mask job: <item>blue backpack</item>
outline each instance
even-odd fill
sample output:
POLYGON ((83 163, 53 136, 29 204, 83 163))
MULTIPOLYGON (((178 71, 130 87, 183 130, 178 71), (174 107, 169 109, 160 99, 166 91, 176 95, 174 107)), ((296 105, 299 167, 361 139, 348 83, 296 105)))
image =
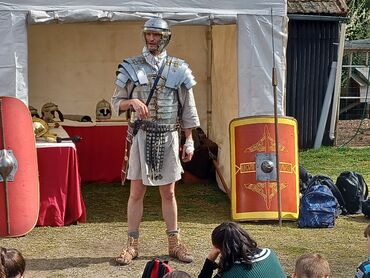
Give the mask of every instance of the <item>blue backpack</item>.
POLYGON ((301 198, 300 203, 300 207, 298 221, 298 228, 322 228, 326 227, 328 228, 333 227, 335 223, 335 219, 340 213, 339 205, 337 199, 333 194, 331 190, 325 183, 322 176, 312 177, 307 189, 301 198))

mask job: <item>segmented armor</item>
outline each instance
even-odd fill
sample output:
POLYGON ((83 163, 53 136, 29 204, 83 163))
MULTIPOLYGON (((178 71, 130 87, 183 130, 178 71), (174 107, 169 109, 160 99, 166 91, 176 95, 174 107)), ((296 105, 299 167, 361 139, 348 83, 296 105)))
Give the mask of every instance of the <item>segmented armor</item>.
MULTIPOLYGON (((133 112, 130 120, 132 129, 129 133, 134 137, 139 129, 143 129, 146 133, 146 161, 150 170, 150 175, 152 179, 162 179, 160 173, 162 168, 164 155, 164 146, 166 137, 166 133, 178 129, 179 125, 179 97, 176 90, 183 84, 189 89, 196 84, 191 71, 188 66, 183 60, 173 57, 168 56, 164 62, 165 65, 150 102, 148 106, 149 114, 147 119, 143 120, 138 119, 133 112)), ((130 98, 139 99, 145 103, 149 97, 150 91, 156 78, 157 74, 156 70, 146 62, 144 56, 141 55, 136 57, 126 59, 119 65, 117 73, 116 85, 123 88, 129 79, 134 82, 135 86, 130 98)))

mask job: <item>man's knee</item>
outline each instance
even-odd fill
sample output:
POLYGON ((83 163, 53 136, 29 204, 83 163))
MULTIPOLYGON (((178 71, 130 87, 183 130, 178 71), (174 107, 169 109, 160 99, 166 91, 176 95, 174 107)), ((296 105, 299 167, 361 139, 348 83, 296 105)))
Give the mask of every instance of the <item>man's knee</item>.
POLYGON ((167 185, 160 187, 160 192, 162 200, 167 201, 173 201, 171 200, 175 199, 175 189, 173 184, 169 184, 171 185, 167 185))
POLYGON ((162 192, 161 196, 164 201, 173 201, 171 200, 175 199, 175 192, 173 191, 164 191, 166 192, 162 192))
POLYGON ((146 189, 146 187, 142 184, 141 180, 133 181, 131 181, 130 193, 129 198, 133 201, 139 201, 143 200, 145 195, 146 189))
POLYGON ((129 198, 133 201, 139 201, 144 199, 145 194, 145 190, 132 190, 131 189, 129 198))
POLYGON ((138 192, 133 192, 135 193, 130 193, 130 194, 129 198, 133 201, 140 201, 144 199, 145 191, 143 194, 138 192))

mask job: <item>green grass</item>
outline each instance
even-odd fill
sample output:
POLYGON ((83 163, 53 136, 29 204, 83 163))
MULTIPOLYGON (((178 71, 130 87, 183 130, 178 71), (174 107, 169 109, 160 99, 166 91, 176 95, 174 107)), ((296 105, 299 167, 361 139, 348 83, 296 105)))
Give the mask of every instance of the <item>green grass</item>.
MULTIPOLYGON (((140 233, 140 257, 129 266, 123 267, 116 266, 113 259, 120 251, 126 240, 126 206, 130 188, 116 184, 88 184, 83 186, 83 194, 87 210, 87 223, 65 227, 37 227, 24 237, 5 239, 0 239, 0 246, 19 248, 27 259, 27 277, 140 277, 146 261, 154 257, 170 259, 170 263, 174 268, 184 270, 196 277, 211 246, 210 235, 214 227, 224 221, 230 219, 230 202, 226 195, 214 184, 187 184, 179 183, 176 188, 179 212, 179 224, 181 228, 183 240, 196 257, 192 264, 182 264, 167 257, 167 247, 164 224, 161 217, 160 198, 157 188, 148 188, 145 199, 144 216, 140 233)), ((328 259, 332 269, 333 277, 353 277, 357 264, 367 257, 366 241, 361 234, 370 220, 360 215, 353 216, 339 216, 333 229, 299 229, 295 222, 284 222, 281 228, 276 221, 245 222, 241 224, 256 240, 261 247, 270 247, 276 251, 287 274, 292 274, 295 259, 304 252, 320 252, 328 259)), ((312 175, 321 174, 327 175, 335 179, 343 171, 347 170, 360 172, 370 183, 370 148, 354 149, 323 148, 319 150, 311 150, 300 153, 300 162, 312 175)))
POLYGON ((309 150, 300 153, 300 161, 305 168, 313 175, 320 174, 324 174, 330 176, 335 181, 341 172, 346 171, 355 171, 363 175, 366 181, 370 181, 370 148, 337 148, 325 147, 318 150, 309 150))

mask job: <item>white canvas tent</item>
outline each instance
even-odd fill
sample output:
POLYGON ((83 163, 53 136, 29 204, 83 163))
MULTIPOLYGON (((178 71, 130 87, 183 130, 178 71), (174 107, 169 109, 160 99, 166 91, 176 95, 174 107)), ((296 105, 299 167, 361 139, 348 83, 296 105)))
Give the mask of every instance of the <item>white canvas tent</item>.
POLYGON ((207 130, 209 137, 219 145, 219 158, 221 170, 225 179, 230 187, 229 145, 228 126, 231 119, 244 116, 273 114, 273 92, 271 79, 273 63, 275 64, 278 82, 278 115, 285 115, 285 53, 287 42, 287 1, 280 0, 258 1, 232 0, 228 1, 214 0, 201 1, 193 0, 124 1, 112 0, 80 0, 74 1, 52 0, 8 0, 0 2, 0 95, 14 96, 39 109, 46 102, 55 102, 64 114, 86 114, 95 117, 95 104, 103 98, 110 100, 113 91, 116 66, 125 57, 140 53, 143 43, 140 36, 140 31, 143 21, 152 16, 161 16, 170 22, 174 35, 168 49, 169 54, 183 58, 190 64, 198 83, 194 90, 203 130, 207 130))

